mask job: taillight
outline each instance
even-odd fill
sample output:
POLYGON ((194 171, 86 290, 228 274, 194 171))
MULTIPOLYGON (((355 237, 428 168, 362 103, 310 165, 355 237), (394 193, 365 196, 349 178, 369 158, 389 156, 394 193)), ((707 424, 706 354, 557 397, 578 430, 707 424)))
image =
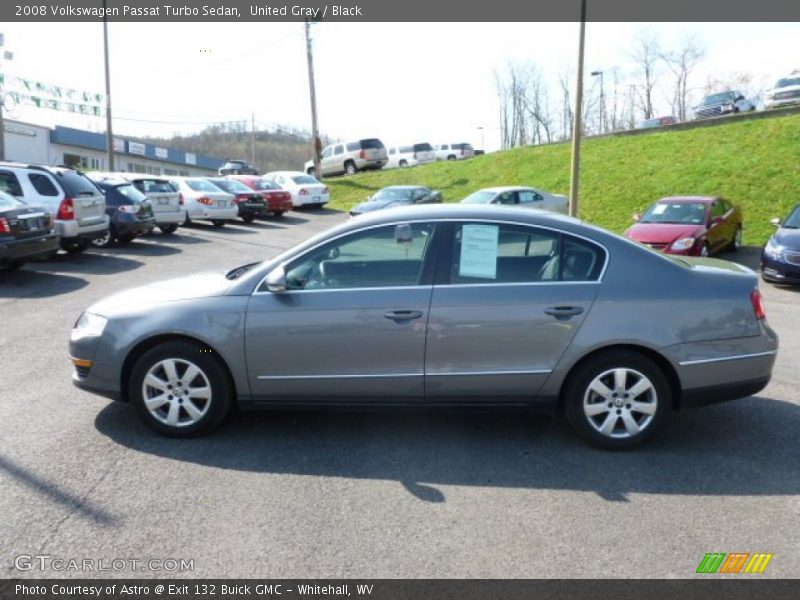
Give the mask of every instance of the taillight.
POLYGON ((762 295, 757 288, 752 291, 750 295, 751 301, 755 315, 758 320, 762 320, 766 318, 766 313, 762 295))
POLYGON ((179 205, 183 206, 184 204, 184 197, 182 193, 179 193, 179 205))
POLYGON ((73 199, 69 197, 65 197, 61 202, 58 209, 57 214, 57 220, 70 220, 74 219, 75 213, 74 208, 74 204, 73 199))
POLYGON ((0 233, 11 233, 10 227, 6 218, 0 218, 0 233))
POLYGON ((298 194, 303 195, 308 195, 308 190, 304 188, 301 188, 298 193, 298 194))
POLYGON ((197 202, 204 205, 209 205, 207 206, 213 205, 213 202, 210 198, 206 197, 201 197, 197 199, 197 202))
POLYGON ((362 159, 366 159, 366 152, 363 148, 359 153, 359 158, 362 159))
POLYGON ((131 214, 136 214, 139 210, 137 206, 133 205, 120 205, 117 210, 120 212, 131 214))

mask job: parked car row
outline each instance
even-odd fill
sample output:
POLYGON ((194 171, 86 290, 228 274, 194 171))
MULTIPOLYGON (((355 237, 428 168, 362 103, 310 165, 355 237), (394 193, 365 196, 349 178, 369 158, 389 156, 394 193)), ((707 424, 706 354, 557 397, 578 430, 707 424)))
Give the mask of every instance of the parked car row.
POLYGON ((213 177, 165 177, 134 173, 96 171, 85 173, 68 168, 0 162, 0 266, 15 269, 33 259, 52 258, 60 248, 68 252, 82 252, 91 245, 101 247, 127 243, 158 228, 165 234, 172 234, 181 226, 205 220, 220 228, 231 220, 240 219, 246 223, 269 216, 279 217, 294 207, 310 205, 322 206, 330 200, 329 189, 313 177, 301 172, 275 172, 264 175, 232 175, 213 177))

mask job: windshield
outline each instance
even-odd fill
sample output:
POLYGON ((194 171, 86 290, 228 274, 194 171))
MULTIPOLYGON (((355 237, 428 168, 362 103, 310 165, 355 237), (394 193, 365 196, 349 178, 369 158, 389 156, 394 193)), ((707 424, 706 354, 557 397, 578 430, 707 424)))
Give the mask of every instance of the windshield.
POLYGON ((707 204, 699 202, 657 202, 649 208, 645 214, 641 217, 640 222, 644 223, 701 224, 705 222, 707 204))
POLYGON ((485 204, 490 203, 496 194, 495 192, 485 191, 478 191, 468 196, 462 200, 462 203, 473 204, 485 204))
POLYGON ((785 220, 782 225, 782 227, 789 228, 800 228, 800 205, 795 207, 795 208, 785 220))
POLYGON ((222 190, 210 182, 205 180, 194 179, 192 180, 186 180, 186 184, 194 191, 217 192, 222 190))
POLYGON ((405 201, 410 203, 412 194, 415 190, 411 189, 395 189, 387 188, 379 191, 370 199, 373 201, 385 201, 383 202, 391 201, 400 202, 405 201))
POLYGON ((143 193, 138 190, 131 184, 123 184, 121 185, 114 185, 106 187, 105 193, 108 200, 115 204, 138 204, 148 199, 143 193))
POLYGON ((299 175, 291 178, 295 183, 300 184, 319 184, 320 182, 312 176, 306 175, 299 175))
POLYGON ((790 78, 782 78, 775 84, 774 88, 779 88, 791 86, 800 86, 800 77, 794 77, 790 78))
POLYGON ((703 100, 702 105, 706 106, 719 104, 733 101, 733 92, 725 92, 723 93, 713 94, 708 96, 703 100))

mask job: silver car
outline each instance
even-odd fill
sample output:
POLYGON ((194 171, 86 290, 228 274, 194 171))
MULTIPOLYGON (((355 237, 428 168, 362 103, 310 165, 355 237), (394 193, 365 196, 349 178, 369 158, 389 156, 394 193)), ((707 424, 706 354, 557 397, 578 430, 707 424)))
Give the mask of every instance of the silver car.
POLYGON ((183 436, 209 431, 221 422, 234 404, 243 409, 307 406, 436 406, 511 407, 563 412, 578 434, 597 445, 614 448, 634 445, 653 435, 669 410, 753 395, 769 383, 779 340, 766 321, 755 273, 747 268, 719 260, 669 257, 609 232, 563 216, 491 206, 426 205, 375 212, 333 228, 269 260, 220 273, 207 273, 128 290, 99 301, 79 317, 71 334, 70 354, 75 367, 73 382, 82 389, 131 403, 149 426, 166 435, 183 436))
POLYGON ((551 193, 531 187, 506 186, 483 189, 473 193, 461 200, 462 204, 489 204, 514 205, 525 208, 534 208, 553 211, 563 214, 568 214, 568 200, 567 196, 551 193))

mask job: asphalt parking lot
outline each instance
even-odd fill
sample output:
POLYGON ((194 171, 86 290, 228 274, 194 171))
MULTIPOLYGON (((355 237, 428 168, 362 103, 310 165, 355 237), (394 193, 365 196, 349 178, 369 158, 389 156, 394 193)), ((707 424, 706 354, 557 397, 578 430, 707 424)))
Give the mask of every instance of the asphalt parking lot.
MULTIPOLYGON (((156 234, 125 247, 66 256, 0 275, 0 559, 4 577, 80 577, 84 572, 16 570, 15 557, 41 554, 70 559, 194 559, 193 573, 110 571, 102 576, 481 578, 593 577, 691 577, 706 552, 767 552, 775 554, 763 577, 796 577, 800 571, 800 456, 797 445, 800 428, 800 310, 800 290, 762 284, 769 320, 782 339, 772 383, 756 397, 673 415, 657 439, 634 452, 614 453, 590 449, 556 419, 515 414, 286 412, 235 414, 221 429, 208 437, 188 440, 163 439, 140 423, 126 404, 113 403, 73 388, 66 354, 69 331, 77 316, 91 303, 119 289, 203 270, 227 268, 269 256, 345 218, 334 211, 291 212, 285 219, 223 228, 198 225, 169 237, 156 234)), ((758 252, 746 248, 735 258, 753 266, 758 252)))

